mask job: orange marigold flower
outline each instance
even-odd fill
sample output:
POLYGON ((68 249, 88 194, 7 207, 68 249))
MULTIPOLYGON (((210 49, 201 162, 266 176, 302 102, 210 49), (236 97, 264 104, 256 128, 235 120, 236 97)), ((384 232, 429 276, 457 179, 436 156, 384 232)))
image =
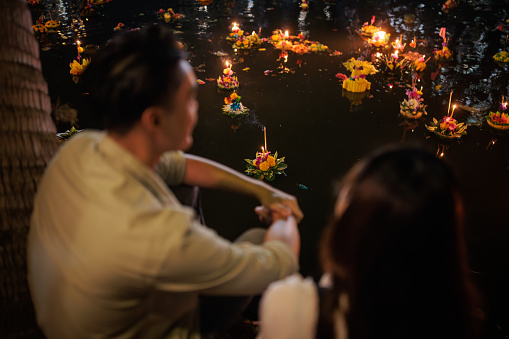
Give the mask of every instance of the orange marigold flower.
POLYGON ((262 162, 259 166, 259 169, 262 171, 267 171, 269 168, 270 167, 268 162, 266 161, 262 162))
POLYGON ((267 161, 270 167, 274 167, 276 164, 275 158, 272 156, 268 156, 267 161))

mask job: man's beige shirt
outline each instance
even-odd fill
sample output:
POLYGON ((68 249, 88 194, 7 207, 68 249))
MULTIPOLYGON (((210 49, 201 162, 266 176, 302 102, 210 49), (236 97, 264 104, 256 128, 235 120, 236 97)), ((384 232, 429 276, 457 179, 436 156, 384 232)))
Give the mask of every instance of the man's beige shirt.
POLYGON ((87 131, 75 136, 61 148, 47 169, 40 183, 35 200, 28 243, 28 264, 29 282, 39 324, 49 338, 198 338, 197 294, 244 295, 261 293, 269 283, 292 273, 298 269, 296 258, 288 246, 275 240, 258 246, 247 243, 232 243, 197 222, 193 210, 180 204, 166 185, 182 183, 185 170, 185 159, 181 151, 163 155, 160 166, 162 178, 102 132, 87 131))

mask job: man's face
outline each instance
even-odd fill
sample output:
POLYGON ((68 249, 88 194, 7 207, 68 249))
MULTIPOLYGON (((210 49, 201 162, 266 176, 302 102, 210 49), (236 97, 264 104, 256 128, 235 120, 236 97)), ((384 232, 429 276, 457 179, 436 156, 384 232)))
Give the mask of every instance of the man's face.
POLYGON ((183 78, 182 84, 175 94, 171 109, 163 115, 161 126, 165 135, 166 141, 164 146, 165 150, 187 150, 192 146, 193 140, 192 134, 198 119, 197 113, 199 105, 197 99, 197 92, 198 86, 196 77, 192 68, 187 61, 183 60, 179 64, 180 73, 183 78))

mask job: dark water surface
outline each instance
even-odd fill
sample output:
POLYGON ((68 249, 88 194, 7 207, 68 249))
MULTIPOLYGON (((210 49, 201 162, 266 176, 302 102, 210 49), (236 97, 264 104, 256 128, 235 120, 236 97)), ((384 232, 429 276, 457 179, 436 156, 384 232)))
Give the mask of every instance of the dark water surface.
MULTIPOLYGON (((190 152, 213 159, 240 171, 245 169, 244 158, 253 158, 263 144, 263 126, 267 127, 268 149, 286 157, 287 176, 278 176, 272 185, 297 196, 305 215, 300 227, 302 234, 301 272, 318 278, 321 273, 317 257, 319 236, 331 213, 334 181, 339 178, 358 160, 376 147, 390 143, 421 143, 440 154, 455 168, 462 182, 467 211, 467 239, 472 272, 487 301, 485 312, 493 336, 508 334, 509 310, 507 287, 509 283, 509 133, 492 129, 485 121, 485 110, 498 110, 503 95, 509 96, 509 66, 496 64, 491 56, 503 49, 509 26, 509 1, 461 1, 459 6, 446 15, 441 9, 443 1, 334 1, 311 0, 308 11, 301 11, 298 1, 208 0, 208 7, 196 1, 115 1, 98 8, 98 14, 88 19, 80 18, 77 1, 43 1, 42 13, 62 21, 63 25, 59 32, 41 40, 43 69, 53 101, 78 106, 81 85, 73 83, 68 64, 76 57, 76 42, 102 45, 116 34, 113 29, 120 21, 129 29, 160 22, 155 14, 158 9, 171 7, 186 17, 177 22, 165 24, 175 29, 190 54, 190 61, 197 71, 197 77, 205 82, 199 89, 199 123, 194 133, 195 143, 190 152), (353 56, 370 58, 374 51, 355 32, 374 15, 376 24, 391 34, 391 42, 401 35, 407 46, 414 37, 420 40, 416 50, 429 57, 434 49, 441 48, 440 27, 446 27, 453 58, 432 81, 432 75, 439 67, 430 59, 420 82, 428 114, 413 124, 399 116, 399 102, 406 98, 405 90, 410 82, 410 75, 396 76, 384 71, 368 78, 372 83, 372 89, 359 105, 353 105, 335 76, 338 72, 350 74, 341 64, 353 56), (328 45, 331 51, 341 51, 342 55, 333 57, 329 52, 300 55, 289 52, 287 62, 279 58, 279 51, 267 42, 247 55, 237 55, 226 38, 234 21, 248 33, 254 31, 268 38, 274 29, 289 30, 291 35, 303 32, 307 38, 328 45), (206 80, 220 75, 227 59, 234 62, 233 69, 238 77, 243 104, 252 110, 249 116, 237 121, 221 113, 225 93, 219 93, 215 82, 206 80), (455 104, 478 108, 480 112, 456 108, 453 117, 468 124, 468 134, 459 140, 447 141, 429 133, 425 127, 433 117, 440 120, 446 113, 451 90, 455 104), (405 24, 404 17, 409 14, 415 14, 414 24, 405 24), (228 56, 217 56, 218 51, 228 56)), ((231 240, 249 227, 259 225, 253 211, 256 201, 228 194, 205 191, 203 201, 207 224, 231 240)), ((87 116, 79 115, 79 128, 93 127, 93 121, 87 116)), ((33 10, 34 18, 41 13, 33 10)))

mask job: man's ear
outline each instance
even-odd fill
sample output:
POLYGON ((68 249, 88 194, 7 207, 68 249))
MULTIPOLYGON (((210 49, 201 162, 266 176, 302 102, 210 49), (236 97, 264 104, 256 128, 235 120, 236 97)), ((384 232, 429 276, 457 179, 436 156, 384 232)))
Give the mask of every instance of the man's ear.
POLYGON ((146 130, 150 133, 154 132, 160 126, 162 114, 164 113, 162 109, 158 107, 153 106, 146 109, 145 109, 141 116, 140 120, 143 127, 146 130))

